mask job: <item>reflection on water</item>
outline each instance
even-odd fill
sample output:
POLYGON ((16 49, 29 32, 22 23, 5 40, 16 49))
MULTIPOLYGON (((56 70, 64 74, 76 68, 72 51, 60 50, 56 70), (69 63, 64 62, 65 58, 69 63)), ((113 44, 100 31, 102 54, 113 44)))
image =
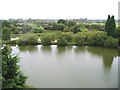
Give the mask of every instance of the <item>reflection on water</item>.
POLYGON ((89 47, 85 47, 81 46, 82 47, 77 46, 74 50, 76 54, 81 53, 87 51, 87 48, 89 47))
POLYGON ((103 64, 106 70, 109 70, 111 68, 114 57, 117 57, 118 53, 117 54, 117 49, 112 49, 97 47, 77 47, 73 50, 77 53, 76 54, 87 52, 89 52, 91 54, 99 56, 103 58, 102 61, 103 59, 103 64))
POLYGON ((68 51, 72 50, 73 46, 67 46, 66 49, 68 51))
POLYGON ((19 46, 20 53, 21 52, 28 52, 33 53, 37 51, 38 50, 37 46, 19 46))
POLYGON ((102 56, 103 60, 103 64, 105 69, 108 70, 111 68, 113 60, 114 60, 114 57, 117 57, 118 53, 117 54, 117 49, 111 49, 98 47, 90 47, 88 50, 89 52, 95 55, 97 55, 102 56))
POLYGON ((41 50, 44 52, 51 52, 52 48, 49 46, 41 46, 41 50))
MULTIPOLYGON (((19 46, 20 54, 21 58, 22 58, 20 63, 22 67, 22 68, 29 77, 27 83, 28 84, 35 87, 40 88, 63 88, 67 87, 74 88, 84 88, 88 87, 89 88, 94 88, 92 87, 99 88, 101 87, 106 88, 104 87, 111 88, 116 88, 117 86, 118 79, 117 74, 117 60, 113 58, 117 57, 117 51, 116 49, 112 49, 97 47, 79 46, 81 47, 75 46, 73 46, 59 47, 55 45, 47 46, 37 45, 39 46, 19 46), (31 53, 26 53, 29 52, 31 53), (34 59, 34 63, 33 61, 34 59)), ((13 48, 13 52, 14 50, 16 48, 13 48)))
POLYGON ((58 55, 63 55, 64 54, 66 50, 66 45, 65 47, 61 47, 59 46, 58 45, 57 50, 58 55))

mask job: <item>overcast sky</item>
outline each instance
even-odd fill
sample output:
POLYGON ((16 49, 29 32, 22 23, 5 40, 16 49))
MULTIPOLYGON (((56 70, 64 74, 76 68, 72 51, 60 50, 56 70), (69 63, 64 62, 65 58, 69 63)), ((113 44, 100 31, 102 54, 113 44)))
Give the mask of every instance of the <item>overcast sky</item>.
POLYGON ((0 19, 5 19, 14 18, 16 19, 21 18, 26 19, 30 18, 37 19, 58 19, 62 18, 65 19, 80 18, 97 19, 106 19, 108 14, 113 15, 114 15, 117 20, 118 16, 118 1, 120 0, 0 0, 0 19))

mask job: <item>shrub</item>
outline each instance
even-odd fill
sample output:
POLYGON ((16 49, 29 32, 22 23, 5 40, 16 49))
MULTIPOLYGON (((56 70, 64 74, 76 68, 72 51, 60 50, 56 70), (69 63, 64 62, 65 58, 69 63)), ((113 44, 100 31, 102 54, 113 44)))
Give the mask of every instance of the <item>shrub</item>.
POLYGON ((41 38, 42 45, 47 46, 51 44, 52 38, 50 35, 45 35, 42 37, 41 38))
POLYGON ((33 29, 33 32, 36 33, 43 33, 44 29, 41 25, 40 27, 36 28, 33 29))
POLYGON ((61 23, 56 23, 54 26, 54 30, 56 30, 63 31, 65 27, 65 25, 61 23))
POLYGON ((57 42, 57 45, 60 46, 66 46, 67 44, 67 39, 66 41, 65 37, 60 37, 57 42))
POLYGON ((4 27, 2 30, 2 40, 10 40, 10 37, 11 33, 9 28, 8 27, 4 27))
POLYGON ((70 26, 70 31, 72 31, 74 33, 80 32, 81 31, 80 28, 81 30, 80 25, 75 25, 71 27, 70 26))
POLYGON ((19 38, 18 43, 18 45, 34 45, 38 43, 37 40, 38 42, 38 37, 33 34, 29 34, 27 35, 23 35, 19 38))
POLYGON ((53 30, 53 25, 48 24, 44 24, 42 25, 45 30, 53 30))
POLYGON ((105 41, 108 36, 107 33, 106 33, 102 31, 93 31, 91 32, 90 32, 88 36, 88 40, 90 45, 103 46, 105 41))
POLYGON ((77 34, 75 34, 74 37, 74 41, 76 45, 81 45, 85 44, 86 39, 86 35, 85 35, 81 33, 77 34))
POLYGON ((62 33, 62 36, 66 38, 65 39, 68 41, 66 42, 71 42, 73 38, 73 33, 71 32, 65 32, 67 33, 62 33))
POLYGON ((66 26, 63 31, 65 32, 69 32, 70 27, 68 26, 66 26))
POLYGON ((31 27, 27 25, 23 26, 22 25, 21 31, 22 33, 26 33, 31 31, 31 27))
POLYGON ((72 20, 68 21, 67 25, 71 27, 72 26, 76 25, 76 22, 72 20))
POLYGON ((118 45, 118 40, 110 36, 106 39, 106 40, 104 44, 105 48, 106 47, 116 48, 118 45))
POLYGON ((80 32, 74 35, 74 40, 77 45, 81 45, 86 44, 90 45, 103 46, 105 41, 108 36, 106 35, 108 34, 102 31, 83 31, 81 32, 80 32))

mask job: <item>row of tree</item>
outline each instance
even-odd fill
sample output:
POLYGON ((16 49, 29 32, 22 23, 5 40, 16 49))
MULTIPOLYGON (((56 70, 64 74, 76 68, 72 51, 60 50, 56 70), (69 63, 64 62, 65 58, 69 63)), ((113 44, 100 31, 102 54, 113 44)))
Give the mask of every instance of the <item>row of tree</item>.
POLYGON ((39 36, 38 34, 38 36, 33 34, 27 35, 29 36, 23 35, 22 35, 18 41, 18 45, 35 45, 40 43, 45 46, 47 45, 56 44, 59 46, 64 46, 73 44, 76 45, 86 45, 99 46, 104 47, 117 48, 118 40, 110 36, 108 36, 106 32, 102 31, 98 31, 94 30, 95 31, 82 31, 78 33, 75 34, 71 32, 58 32, 50 34, 44 34, 39 36), (38 37, 40 40, 40 42, 38 42, 38 37))
POLYGON ((9 22, 5 20, 2 21, 2 29, 0 29, 3 33, 2 38, 3 36, 3 40, 9 40, 10 38, 10 34, 17 34, 32 33, 42 33, 47 30, 54 30, 67 32, 71 32, 75 33, 79 32, 84 29, 92 30, 96 29, 94 30, 103 30, 104 28, 104 26, 98 25, 92 25, 82 24, 78 24, 74 21, 69 20, 69 21, 67 20, 61 19, 56 22, 52 22, 42 23, 39 25, 35 24, 37 25, 32 24, 34 25, 28 24, 20 24, 22 23, 18 24, 17 22, 9 22))
MULTIPOLYGON (((38 26, 22 25, 22 27, 16 23, 14 22, 15 23, 10 23, 7 21, 3 21, 2 24, 2 30, 1 28, 2 34, 2 39, 5 40, 10 40, 11 34, 12 33, 16 34, 29 32, 36 33, 42 33, 46 30, 55 30, 65 32, 73 32, 74 34, 80 32, 84 30, 84 31, 88 31, 88 30, 90 31, 98 29, 96 30, 98 30, 107 32, 108 36, 110 36, 114 38, 118 38, 119 39, 120 37, 120 33, 119 35, 120 28, 116 28, 116 26, 114 16, 112 16, 108 15, 108 18, 105 24, 105 27, 100 25, 94 25, 82 24, 78 24, 74 21, 70 21, 62 19, 58 20, 57 22, 53 22, 41 23, 42 24, 38 26), (17 27, 18 26, 20 27, 17 27)), ((118 39, 119 43, 120 43, 120 39, 119 41, 118 39)))

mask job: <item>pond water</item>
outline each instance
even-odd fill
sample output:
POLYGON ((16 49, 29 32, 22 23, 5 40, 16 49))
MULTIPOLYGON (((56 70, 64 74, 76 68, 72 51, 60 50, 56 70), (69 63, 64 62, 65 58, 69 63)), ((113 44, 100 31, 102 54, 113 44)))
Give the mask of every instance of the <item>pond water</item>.
POLYGON ((12 48, 12 54, 18 54, 20 59, 19 65, 20 63, 21 68, 24 73, 28 78, 26 82, 27 85, 37 88, 117 88, 118 86, 118 56, 117 49, 111 49, 98 47, 82 46, 75 46, 57 47, 56 45, 46 46, 39 45, 35 46, 11 46, 12 48))

